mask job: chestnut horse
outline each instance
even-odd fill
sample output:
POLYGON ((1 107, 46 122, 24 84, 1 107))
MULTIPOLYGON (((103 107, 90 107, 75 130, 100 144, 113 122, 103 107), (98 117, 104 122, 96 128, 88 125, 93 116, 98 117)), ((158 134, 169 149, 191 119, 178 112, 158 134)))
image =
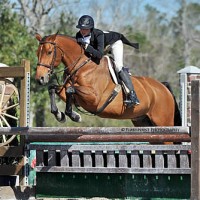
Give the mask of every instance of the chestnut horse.
POLYGON ((125 119, 130 119, 135 126, 176 126, 180 125, 180 114, 174 97, 172 93, 164 84, 149 77, 139 77, 133 76, 131 77, 135 90, 140 101, 140 105, 128 107, 124 104, 124 94, 123 90, 119 90, 119 86, 116 92, 115 90, 116 86, 111 77, 108 67, 108 59, 103 57, 98 65, 85 55, 84 50, 76 41, 76 39, 65 35, 55 34, 43 37, 36 33, 36 38, 39 42, 38 52, 37 50, 38 61, 36 75, 36 79, 40 84, 44 85, 48 83, 51 75, 55 73, 54 68, 58 67, 61 62, 65 65, 64 71, 63 85, 59 86, 50 86, 49 91, 51 103, 51 112, 54 114, 58 121, 63 121, 66 115, 70 117, 73 121, 79 122, 81 118, 79 114, 72 110, 72 102, 89 112, 97 115, 102 118, 125 119), (59 111, 55 103, 55 94, 57 94, 62 100, 66 102, 66 107, 65 114, 59 111), (114 93, 114 97, 110 95, 114 93))

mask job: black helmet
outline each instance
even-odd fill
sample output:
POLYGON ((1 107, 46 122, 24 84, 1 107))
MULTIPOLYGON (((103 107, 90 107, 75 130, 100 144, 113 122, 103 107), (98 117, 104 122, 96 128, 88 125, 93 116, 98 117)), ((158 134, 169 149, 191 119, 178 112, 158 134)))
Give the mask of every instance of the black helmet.
POLYGON ((76 27, 76 28, 83 29, 90 29, 94 28, 94 21, 92 17, 88 15, 84 15, 79 19, 78 24, 76 27))

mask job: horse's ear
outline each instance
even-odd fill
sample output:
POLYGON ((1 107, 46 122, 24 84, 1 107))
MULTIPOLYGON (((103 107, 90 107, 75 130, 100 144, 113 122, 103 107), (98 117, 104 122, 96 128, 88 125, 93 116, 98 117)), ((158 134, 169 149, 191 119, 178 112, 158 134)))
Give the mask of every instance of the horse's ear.
POLYGON ((56 37, 57 36, 59 31, 58 31, 53 35, 52 36, 52 40, 55 41, 56 37))
POLYGON ((41 41, 42 38, 40 34, 36 33, 35 36, 38 41, 41 41))

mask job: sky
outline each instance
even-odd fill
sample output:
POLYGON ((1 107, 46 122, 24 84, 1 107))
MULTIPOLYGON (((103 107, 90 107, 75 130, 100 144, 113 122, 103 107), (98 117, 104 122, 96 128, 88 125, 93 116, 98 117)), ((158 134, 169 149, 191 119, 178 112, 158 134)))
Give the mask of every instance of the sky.
MULTIPOLYGON (((118 18, 120 17, 125 20, 120 20, 127 24, 131 24, 129 22, 138 16, 142 16, 145 15, 145 5, 149 5, 155 8, 162 13, 166 14, 168 19, 169 19, 175 15, 180 6, 180 4, 181 0, 122 0, 85 0, 59 0, 63 2, 68 2, 64 5, 62 5, 58 7, 51 13, 53 16, 59 13, 57 9, 61 9, 67 12, 72 11, 74 15, 78 18, 85 14, 91 15, 94 18, 95 22, 105 22, 108 24, 113 22, 112 14, 117 10, 118 14, 118 18)), ((200 3, 200 0, 185 0, 187 3, 194 2, 200 3)), ((10 0, 11 3, 16 2, 18 1, 16 0, 10 0)), ((25 0, 26 2, 30 1, 31 2, 33 0, 25 0)), ((55 2, 60 2, 57 0, 55 0, 55 2)), ((116 21, 115 24, 117 24, 116 21)))
MULTIPOLYGON (((173 17, 177 10, 179 9, 180 3, 178 3, 182 0, 122 0, 124 1, 118 0, 108 0, 110 1, 104 0, 80 0, 78 4, 76 3, 71 3, 77 1, 75 0, 70 0, 71 4, 72 5, 69 5, 70 9, 74 10, 74 13, 79 17, 85 14, 87 14, 93 16, 95 20, 96 15, 98 15, 98 8, 103 7, 105 15, 104 16, 104 21, 109 22, 111 13, 114 8, 118 6, 119 13, 121 8, 125 14, 126 13, 126 9, 132 9, 132 12, 133 16, 129 16, 134 18, 134 15, 144 15, 145 7, 147 4, 154 7, 159 11, 163 13, 166 13, 169 18, 173 17), (91 2, 98 7, 95 11, 91 9, 91 2), (105 7, 108 5, 108 1, 111 6, 109 7, 105 7)), ((198 0, 186 0, 187 3, 192 2, 196 2, 200 3, 200 1, 198 0)))

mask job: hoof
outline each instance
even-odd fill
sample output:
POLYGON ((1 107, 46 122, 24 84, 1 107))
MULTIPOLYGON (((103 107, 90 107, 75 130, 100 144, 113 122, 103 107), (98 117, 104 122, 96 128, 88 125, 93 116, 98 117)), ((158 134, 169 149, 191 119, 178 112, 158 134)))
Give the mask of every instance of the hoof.
POLYGON ((55 117, 56 117, 57 121, 61 123, 65 123, 66 122, 66 118, 64 113, 63 112, 59 112, 55 117))
POLYGON ((71 115, 72 116, 69 116, 71 120, 77 122, 81 122, 82 118, 81 120, 81 117, 77 112, 73 111, 71 115))

